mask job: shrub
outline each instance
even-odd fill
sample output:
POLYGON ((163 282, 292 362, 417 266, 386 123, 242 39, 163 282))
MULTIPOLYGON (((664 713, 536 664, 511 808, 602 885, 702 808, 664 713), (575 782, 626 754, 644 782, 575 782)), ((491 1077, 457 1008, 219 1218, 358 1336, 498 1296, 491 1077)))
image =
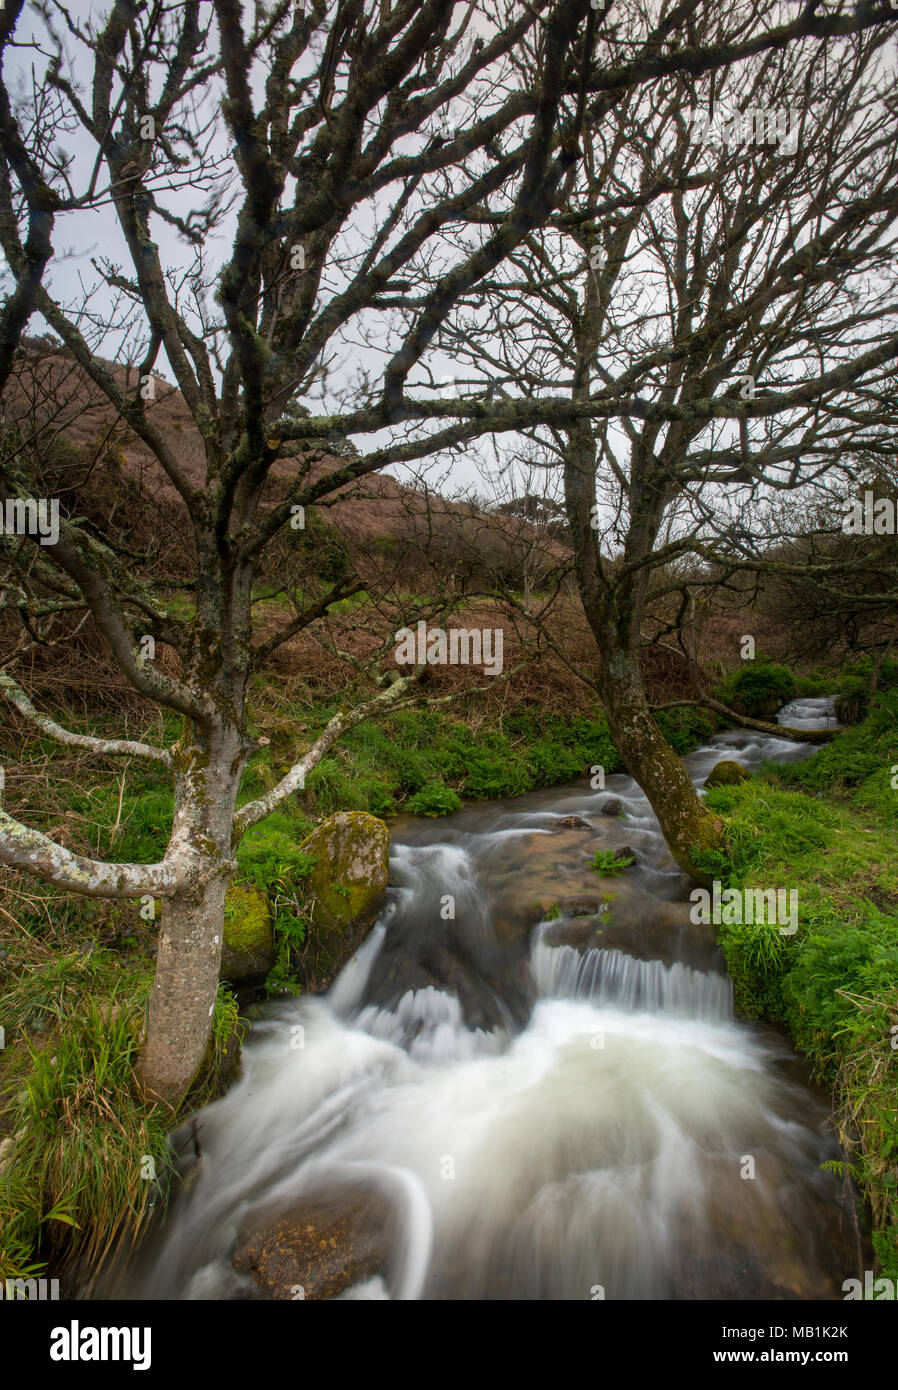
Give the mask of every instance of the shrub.
MULTIPOLYGON (((875 665, 871 658, 863 658, 845 665, 840 672, 837 680, 835 709, 838 720, 844 724, 856 724, 865 719, 871 708, 871 689, 875 665)), ((877 691, 884 692, 898 687, 898 660, 885 659, 880 666, 877 678, 877 691)))
POLYGON ((407 801, 408 809, 416 815, 432 817, 442 816, 461 809, 462 803, 456 792, 441 782, 433 782, 407 801))
POLYGON ((770 662, 759 654, 754 660, 729 676, 720 689, 720 695, 724 702, 732 704, 738 699, 750 717, 762 717, 775 702, 779 705, 786 704, 795 697, 795 678, 787 667, 770 662))

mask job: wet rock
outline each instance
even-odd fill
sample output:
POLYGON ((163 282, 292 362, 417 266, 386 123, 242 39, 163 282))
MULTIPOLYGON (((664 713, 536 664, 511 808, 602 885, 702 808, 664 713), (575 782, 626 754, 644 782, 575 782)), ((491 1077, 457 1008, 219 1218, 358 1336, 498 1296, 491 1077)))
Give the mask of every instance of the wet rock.
POLYGON ((438 912, 395 918, 375 962, 366 993, 366 1001, 393 1012, 408 992, 431 988, 456 996, 467 1028, 489 1032, 525 1023, 533 1003, 527 935, 521 934, 506 942, 479 932, 477 923, 468 924, 464 917, 444 922, 438 912))
POLYGON ((705 1256, 685 1259, 675 1274, 673 1298, 681 1300, 756 1300, 771 1295, 764 1287, 761 1272, 751 1250, 742 1245, 722 1253, 716 1252, 705 1256))
POLYGON ((711 770, 704 785, 708 788, 723 785, 734 785, 750 778, 750 772, 741 764, 734 760, 720 760, 711 770))
POLYGON ((552 946, 568 945, 582 952, 597 947, 618 950, 639 960, 659 960, 666 964, 680 963, 693 969, 725 973, 723 958, 710 929, 706 925, 692 923, 689 914, 689 904, 677 902, 661 903, 620 879, 617 889, 606 895, 604 903, 597 904, 591 916, 568 912, 564 903, 565 916, 547 927, 543 936, 544 944, 552 946))
POLYGON ((569 919, 594 916, 601 911, 603 903, 601 895, 592 895, 573 898, 561 898, 559 905, 565 918, 569 919))
POLYGON ((616 817, 620 816, 623 810, 623 804, 621 800, 617 798, 610 798, 600 805, 599 810, 600 814, 616 817))
POLYGON ((294 963, 294 970, 306 992, 319 993, 326 989, 357 949, 375 921, 384 902, 388 881, 388 860, 390 833, 384 822, 365 812, 340 812, 324 821, 301 845, 302 851, 314 860, 314 868, 303 885, 314 897, 307 935, 301 955, 294 963))
POLYGON ((640 860, 636 851, 632 846, 625 845, 616 848, 614 851, 614 859, 624 867, 635 867, 640 860))
POLYGON ((319 1300, 332 1298, 357 1283, 383 1273, 387 1269, 392 1241, 394 1215, 390 1203, 378 1192, 360 1185, 344 1185, 300 1197, 287 1207, 261 1207, 246 1214, 238 1232, 238 1244, 231 1260, 236 1270, 253 1278, 266 1298, 274 1300, 319 1300))
POLYGON ((272 913, 266 894, 248 884, 232 884, 227 891, 225 906, 224 940, 220 973, 222 978, 232 982, 240 982, 267 974, 273 965, 274 955, 272 913))
POLYGON ((859 723, 863 720, 867 711, 867 698, 859 696, 839 696, 835 699, 833 712, 838 723, 843 725, 859 723))
POLYGON ((554 829, 557 831, 573 829, 578 829, 591 830, 592 828, 588 822, 579 816, 573 815, 562 818, 555 822, 554 829))
POLYGON ((339 931, 363 922, 368 926, 373 924, 382 903, 388 880, 389 831, 384 822, 365 812, 339 812, 318 826, 299 848, 316 862, 306 884, 316 898, 316 918, 339 931))

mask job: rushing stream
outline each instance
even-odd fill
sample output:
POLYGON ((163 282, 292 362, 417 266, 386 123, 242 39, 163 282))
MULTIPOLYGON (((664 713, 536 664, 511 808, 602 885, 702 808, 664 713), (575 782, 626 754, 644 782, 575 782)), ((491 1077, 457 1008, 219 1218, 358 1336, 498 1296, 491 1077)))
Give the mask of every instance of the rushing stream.
MULTIPOLYGON (((732 990, 711 929, 690 922, 688 880, 676 869, 645 799, 632 779, 620 774, 594 792, 588 779, 510 800, 477 805, 437 821, 404 818, 394 827, 389 901, 379 923, 326 997, 274 1001, 251 1030, 238 1083, 197 1118, 202 1161, 117 1292, 149 1298, 245 1298, 259 1291, 231 1259, 254 1212, 347 1200, 346 1192, 366 1194, 385 1260, 338 1295, 355 1299, 590 1298, 836 1298, 854 1268, 845 1244, 839 1182, 820 1164, 837 1155, 825 1098, 813 1090, 781 1033, 733 1018, 732 990), (587 864, 596 848, 634 851, 638 863, 616 878, 601 877, 587 864), (603 809, 613 797, 623 805, 618 818, 603 809)), ((746 765, 806 757, 812 748, 770 735, 722 733, 686 760, 699 787, 720 758, 736 757, 746 765)), ((826 701, 802 700, 781 713, 781 723, 819 728, 830 716, 826 701)))

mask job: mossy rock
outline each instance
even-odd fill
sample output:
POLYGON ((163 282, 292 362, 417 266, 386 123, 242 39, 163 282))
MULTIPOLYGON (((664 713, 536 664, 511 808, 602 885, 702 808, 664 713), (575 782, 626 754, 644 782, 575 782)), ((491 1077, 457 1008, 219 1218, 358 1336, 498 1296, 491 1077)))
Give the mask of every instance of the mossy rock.
POLYGON ((298 975, 305 989, 315 993, 325 989, 356 950, 379 914, 387 889, 390 834, 384 822, 367 813, 344 811, 329 817, 300 845, 300 850, 315 862, 303 886, 313 895, 311 919, 298 975))
POLYGON ((226 895, 223 951, 220 973, 221 977, 233 982, 267 974, 274 962, 274 946, 272 912, 267 896, 260 890, 248 884, 236 883, 230 886, 226 895))
POLYGON ((706 780, 705 787, 710 788, 716 786, 734 785, 749 779, 751 774, 742 764, 733 760, 721 760, 713 767, 706 780))

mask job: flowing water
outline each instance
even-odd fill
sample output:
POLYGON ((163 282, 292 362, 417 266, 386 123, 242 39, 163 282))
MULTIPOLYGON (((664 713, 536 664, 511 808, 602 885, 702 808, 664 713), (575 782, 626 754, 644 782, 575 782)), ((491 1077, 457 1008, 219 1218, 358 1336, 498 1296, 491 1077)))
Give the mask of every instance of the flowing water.
MULTIPOLYGON (((835 1298, 853 1265, 844 1240, 839 1182, 820 1165, 837 1154, 826 1107, 780 1033, 734 1018, 730 983, 711 930, 690 921, 688 880, 676 869, 640 788, 621 774, 594 791, 588 779, 511 800, 478 805, 437 821, 402 818, 393 830, 389 900, 379 923, 327 995, 267 1004, 246 1045, 240 1080, 197 1119, 202 1161, 123 1284, 129 1297, 245 1299, 257 1289, 231 1258, 254 1213, 344 1201, 347 1191, 375 1194, 384 1260, 337 1295, 353 1299, 592 1298, 835 1298), (621 876, 601 878, 587 863, 596 850, 626 846, 638 862, 621 876), (613 797, 622 804, 618 818, 602 810, 613 797)), ((686 760, 698 787, 719 759, 734 756, 746 765, 805 757, 812 749, 771 735, 722 733, 686 760)), ((819 728, 832 719, 827 702, 803 700, 781 712, 781 722, 819 728)))

